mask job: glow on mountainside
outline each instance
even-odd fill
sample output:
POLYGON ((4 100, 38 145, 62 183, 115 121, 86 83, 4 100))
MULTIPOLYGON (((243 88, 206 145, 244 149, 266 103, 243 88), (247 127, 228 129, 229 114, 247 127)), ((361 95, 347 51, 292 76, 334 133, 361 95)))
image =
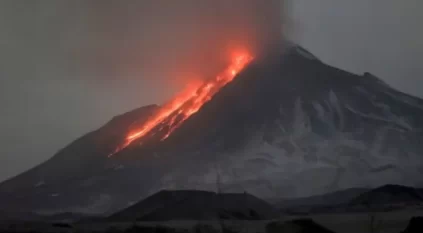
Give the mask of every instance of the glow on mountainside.
POLYGON ((117 148, 116 151, 109 156, 113 155, 130 145, 134 141, 144 137, 157 127, 160 126, 160 130, 166 129, 167 130, 161 138, 161 140, 165 140, 167 138, 186 120, 192 115, 199 111, 203 105, 207 102, 224 86, 233 80, 241 70, 242 70, 252 61, 253 57, 247 52, 235 54, 229 66, 221 73, 214 78, 203 82, 199 84, 190 85, 187 89, 180 93, 170 101, 165 104, 142 125, 138 128, 129 132, 125 139, 124 143, 117 148))

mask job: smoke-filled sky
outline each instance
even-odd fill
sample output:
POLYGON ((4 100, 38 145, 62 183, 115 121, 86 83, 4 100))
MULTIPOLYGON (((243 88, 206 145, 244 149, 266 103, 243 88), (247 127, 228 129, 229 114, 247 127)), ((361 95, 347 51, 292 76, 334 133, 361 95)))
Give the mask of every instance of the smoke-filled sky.
POLYGON ((329 64, 358 73, 370 71, 403 91, 423 97, 423 68, 420 64, 423 53, 423 34, 418 24, 423 18, 420 13, 423 3, 418 0, 336 0, 296 0, 283 7, 280 0, 183 0, 179 1, 161 0, 118 1, 110 0, 39 0, 35 1, 15 0, 2 0, 0 4, 0 105, 1 109, 0 133, 0 180, 13 176, 49 158, 59 149, 83 134, 100 126, 114 116, 146 104, 163 102, 190 81, 203 78, 219 69, 225 62, 228 50, 247 47, 257 53, 276 41, 281 41, 282 29, 292 38, 329 64))

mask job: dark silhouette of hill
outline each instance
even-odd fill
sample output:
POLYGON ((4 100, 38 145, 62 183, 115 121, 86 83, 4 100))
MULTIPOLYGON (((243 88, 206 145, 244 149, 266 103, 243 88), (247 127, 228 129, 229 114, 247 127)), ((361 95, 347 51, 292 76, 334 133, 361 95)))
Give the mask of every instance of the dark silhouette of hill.
POLYGON ((274 218, 278 216, 277 211, 269 204, 258 198, 246 193, 226 193, 218 194, 213 192, 189 190, 166 191, 161 191, 137 203, 130 207, 112 215, 106 219, 109 221, 122 221, 126 222, 131 221, 157 221, 180 220, 213 220, 224 219, 247 220, 261 220, 274 218))
POLYGON ((280 233, 284 232, 289 233, 334 233, 334 232, 316 223, 311 219, 294 219, 296 220, 292 220, 283 222, 272 222, 266 225, 266 233, 280 233))
POLYGON ((388 184, 390 185, 384 185, 374 189, 362 188, 352 188, 315 196, 293 199, 281 199, 271 200, 270 203, 271 203, 282 212, 286 214, 294 214, 305 213, 309 214, 313 213, 358 212, 369 211, 369 208, 382 211, 389 210, 400 209, 409 206, 416 206, 423 203, 423 194, 420 189, 405 186, 388 184))
POLYGON ((423 217, 419 216, 418 217, 414 217, 411 219, 410 219, 409 223, 404 231, 400 232, 403 233, 419 233, 423 232, 423 217))
POLYGON ((349 205, 367 205, 371 206, 376 205, 384 205, 407 204, 416 204, 423 203, 423 196, 421 192, 416 188, 398 185, 386 185, 369 191, 364 193, 353 199, 349 203, 349 205))

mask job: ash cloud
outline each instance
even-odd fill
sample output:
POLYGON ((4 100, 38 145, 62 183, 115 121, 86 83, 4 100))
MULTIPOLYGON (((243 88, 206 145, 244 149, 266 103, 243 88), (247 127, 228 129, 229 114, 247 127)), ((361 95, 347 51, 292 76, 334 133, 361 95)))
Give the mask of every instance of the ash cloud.
POLYGON ((254 53, 261 51, 272 44, 281 41, 282 31, 282 2, 273 0, 262 1, 248 0, 235 0, 231 1, 221 0, 187 0, 177 1, 158 0, 154 1, 128 1, 124 3, 116 1, 102 1, 100 5, 96 2, 90 4, 90 22, 95 22, 88 26, 89 31, 95 31, 94 40, 89 41, 89 46, 88 54, 79 55, 87 60, 85 64, 95 64, 96 72, 101 71, 103 76, 114 78, 127 74, 141 78, 162 80, 166 83, 176 80, 176 84, 184 83, 189 79, 213 74, 228 58, 228 52, 233 49, 246 48, 254 53))

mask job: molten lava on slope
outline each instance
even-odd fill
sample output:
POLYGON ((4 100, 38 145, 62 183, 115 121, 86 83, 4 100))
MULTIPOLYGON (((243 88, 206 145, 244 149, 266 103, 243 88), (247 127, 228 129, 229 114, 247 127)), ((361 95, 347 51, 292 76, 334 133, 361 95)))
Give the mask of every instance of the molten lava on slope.
POLYGON ((109 155, 110 157, 128 146, 134 141, 144 137, 151 133, 153 129, 157 129, 164 134, 163 135, 160 140, 164 140, 167 138, 186 120, 192 115, 194 114, 220 90, 223 86, 232 81, 241 70, 252 61, 253 57, 247 52, 244 52, 235 54, 229 66, 221 73, 212 79, 206 81, 197 85, 193 85, 188 88, 179 94, 170 101, 165 104, 140 127, 130 131, 125 139, 124 143, 117 148, 116 151, 109 155))

